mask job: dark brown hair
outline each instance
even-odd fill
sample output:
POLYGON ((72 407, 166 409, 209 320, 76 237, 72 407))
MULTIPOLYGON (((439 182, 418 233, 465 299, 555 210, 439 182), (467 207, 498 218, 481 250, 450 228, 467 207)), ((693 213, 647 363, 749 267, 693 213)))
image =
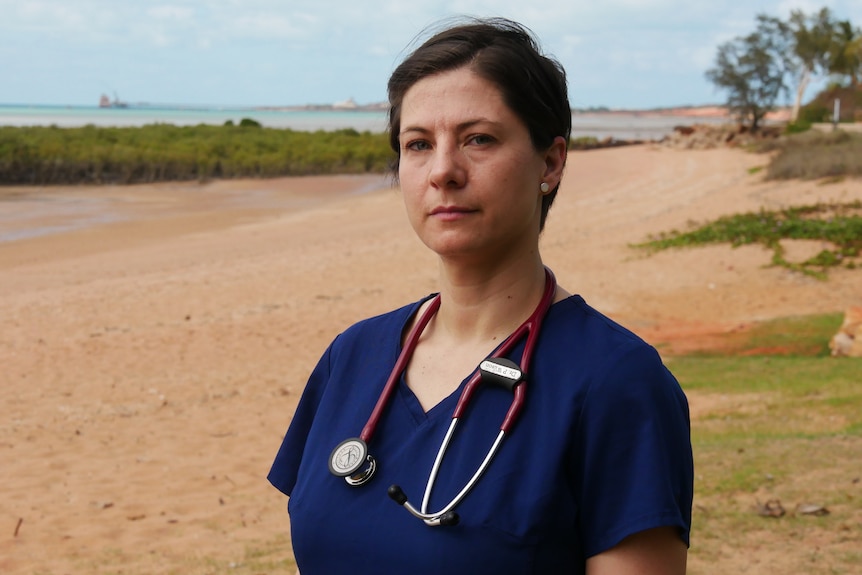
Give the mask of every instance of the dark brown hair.
MULTIPOLYGON (((472 19, 437 32, 414 51, 395 69, 387 83, 390 107, 388 128, 390 145, 396 154, 394 169, 396 179, 400 153, 399 136, 403 98, 408 90, 418 81, 433 75, 467 66, 479 76, 497 86, 505 103, 527 127, 534 148, 540 152, 548 149, 556 137, 563 136, 568 143, 571 131, 571 111, 568 98, 566 76, 562 66, 552 57, 543 54, 536 38, 525 26, 506 19, 495 18, 491 19, 472 19)), ((542 228, 559 187, 543 197, 541 223, 542 228)))

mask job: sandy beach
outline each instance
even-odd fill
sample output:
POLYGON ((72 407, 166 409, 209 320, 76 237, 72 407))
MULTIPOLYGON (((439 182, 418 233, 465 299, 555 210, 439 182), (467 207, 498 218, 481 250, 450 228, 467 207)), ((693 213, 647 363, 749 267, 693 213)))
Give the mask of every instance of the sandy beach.
MULTIPOLYGON (((310 370, 331 339, 353 321, 415 300, 435 290, 436 260, 414 237, 404 217, 399 193, 381 176, 340 176, 119 187, 0 188, 0 231, 20 238, 0 243, 0 400, 5 414, 0 423, 0 573, 86 574, 106 571, 133 574, 220 572, 221 566, 246 561, 249 550, 280 549, 272 561, 289 556, 286 502, 264 479, 310 370), (79 206, 73 217, 59 207, 64 200, 79 206), (30 229, 61 231, 28 237, 30 229)), ((714 247, 665 252, 647 257, 628 246, 655 234, 729 214, 830 201, 862 200, 862 179, 824 185, 818 182, 766 182, 750 169, 767 164, 768 157, 730 149, 683 151, 652 144, 571 154, 567 173, 542 240, 544 258, 563 286, 669 353, 709 344, 710 337, 769 318, 844 310, 862 303, 862 272, 837 269, 824 282, 768 265, 772 253, 758 247, 714 247)), ((787 244, 790 260, 820 251, 819 241, 787 244)))

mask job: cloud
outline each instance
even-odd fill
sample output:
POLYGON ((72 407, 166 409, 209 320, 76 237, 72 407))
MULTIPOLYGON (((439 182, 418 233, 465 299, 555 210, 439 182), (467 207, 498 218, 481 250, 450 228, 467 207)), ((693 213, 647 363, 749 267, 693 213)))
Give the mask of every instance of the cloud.
POLYGON ((229 22, 222 21, 222 33, 232 37, 266 39, 290 39, 308 37, 313 37, 315 28, 319 25, 317 19, 314 15, 300 14, 284 15, 257 13, 240 15, 229 22))
MULTIPOLYGON (((144 85, 154 93, 146 97, 159 102, 159 91, 170 91, 172 101, 231 103, 261 98, 271 102, 274 95, 292 101, 334 101, 352 94, 359 101, 375 101, 384 97, 386 76, 411 46, 411 41, 431 24, 457 14, 506 16, 522 22, 537 34, 545 50, 555 55, 577 81, 578 99, 592 106, 614 99, 646 97, 648 85, 651 101, 715 99, 704 75, 721 43, 754 30, 756 14, 762 12, 785 18, 794 7, 811 12, 826 4, 836 16, 862 25, 862 3, 858 0, 751 0, 728 3, 679 0, 546 0, 540 4, 514 0, 444 0, 417 4, 394 0, 381 0, 372 6, 353 0, 156 0, 144 2, 110 2, 106 0, 0 0, 0 77, 17 80, 0 83, 0 101, 46 101, 42 93, 57 98, 69 93, 68 87, 90 76, 104 78, 130 98, 136 97, 124 85, 144 85), (173 78, 169 87, 163 78, 173 78)), ((94 92, 105 88, 82 86, 81 91, 94 92)))
POLYGON ((79 30, 85 27, 87 21, 85 13, 87 11, 75 6, 57 2, 45 1, 34 1, 32 2, 8 3, 13 5, 0 7, 10 22, 30 31, 49 30, 79 30))
POLYGON ((195 11, 191 7, 172 5, 162 5, 152 7, 146 10, 147 15, 159 20, 169 20, 179 22, 186 22, 192 19, 195 15, 195 11))

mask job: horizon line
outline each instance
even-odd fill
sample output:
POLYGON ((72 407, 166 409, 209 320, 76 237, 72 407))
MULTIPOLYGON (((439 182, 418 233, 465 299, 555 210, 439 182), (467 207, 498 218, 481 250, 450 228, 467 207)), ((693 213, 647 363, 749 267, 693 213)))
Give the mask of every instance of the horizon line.
MULTIPOLYGON (((389 106, 388 101, 365 104, 346 105, 342 102, 330 103, 240 105, 224 104, 155 103, 151 102, 122 102, 118 105, 104 106, 97 104, 61 104, 0 102, 0 107, 33 108, 75 108, 111 110, 160 109, 194 111, 213 111, 226 110, 249 111, 386 111, 389 106)), ((727 109, 726 103, 705 103, 703 104, 685 104, 639 107, 613 107, 605 105, 575 106, 570 108, 573 113, 588 112, 634 113, 685 110, 712 109, 716 108, 727 109)), ((777 110, 790 106, 776 106, 777 110)))

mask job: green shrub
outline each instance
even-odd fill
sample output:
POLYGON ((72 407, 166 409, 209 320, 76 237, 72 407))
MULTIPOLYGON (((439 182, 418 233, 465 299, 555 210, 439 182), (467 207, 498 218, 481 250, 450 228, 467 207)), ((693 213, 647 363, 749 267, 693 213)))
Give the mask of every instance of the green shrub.
POLYGON ((385 134, 347 130, 307 132, 261 127, 255 120, 243 119, 238 130, 236 125, 213 126, 203 125, 182 127, 166 124, 157 124, 134 128, 98 128, 93 125, 68 129, 37 127, 0 127, 0 185, 25 184, 130 183, 218 178, 261 177, 320 174, 385 172, 394 158, 385 134))
POLYGON ((817 101, 801 108, 797 119, 797 123, 804 123, 811 124, 831 121, 831 111, 817 101))
POLYGON ((821 204, 789 208, 778 211, 762 211, 726 216, 684 232, 675 230, 652 237, 647 241, 633 246, 653 252, 678 247, 689 247, 720 243, 730 243, 733 247, 751 244, 759 244, 773 251, 772 264, 781 266, 823 279, 828 268, 839 266, 855 269, 858 265, 857 260, 862 252, 862 202, 841 203, 821 204), (821 240, 835 246, 801 262, 790 262, 785 259, 784 250, 780 243, 781 239, 798 240, 821 240))
POLYGON ((796 134, 805 132, 811 129, 812 123, 808 121, 804 120, 798 120, 795 122, 788 123, 785 129, 785 134, 796 134))
POLYGON ((569 143, 568 148, 574 150, 579 150, 590 149, 595 148, 599 146, 599 141, 596 137, 588 136, 579 137, 570 139, 569 143))

